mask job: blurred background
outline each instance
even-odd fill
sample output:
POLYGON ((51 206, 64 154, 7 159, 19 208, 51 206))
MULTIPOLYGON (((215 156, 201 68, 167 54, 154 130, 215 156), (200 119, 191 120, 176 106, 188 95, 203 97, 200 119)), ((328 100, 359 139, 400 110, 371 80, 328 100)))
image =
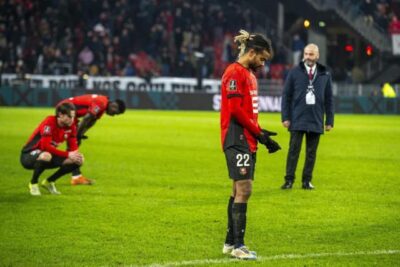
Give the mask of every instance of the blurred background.
POLYGON ((82 0, 2 0, 0 4, 0 69, 1 83, 0 106, 49 106, 61 98, 90 91, 126 98, 129 108, 186 109, 217 109, 219 81, 225 67, 236 59, 237 51, 232 39, 239 29, 262 33, 271 38, 276 56, 258 75, 261 94, 267 96, 265 111, 277 111, 283 83, 288 70, 300 62, 304 46, 312 41, 320 47, 320 62, 330 67, 333 76, 337 110, 341 112, 358 113, 400 113, 400 101, 396 100, 400 92, 400 0, 300 0, 296 1, 282 0, 229 0, 82 0), (156 93, 158 101, 153 100, 152 92, 156 93), (186 94, 199 94, 192 98, 186 94))

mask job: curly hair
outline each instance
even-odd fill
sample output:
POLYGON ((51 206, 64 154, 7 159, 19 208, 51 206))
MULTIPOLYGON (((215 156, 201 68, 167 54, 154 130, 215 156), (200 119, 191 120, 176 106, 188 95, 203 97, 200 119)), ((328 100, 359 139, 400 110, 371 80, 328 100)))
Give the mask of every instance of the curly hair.
POLYGON ((242 56, 251 49, 253 49, 258 53, 259 53, 265 50, 270 54, 270 58, 274 57, 273 56, 273 51, 271 43, 271 41, 262 34, 258 33, 250 33, 242 29, 239 32, 240 34, 234 37, 234 42, 238 44, 238 47, 240 51, 238 57, 242 56))

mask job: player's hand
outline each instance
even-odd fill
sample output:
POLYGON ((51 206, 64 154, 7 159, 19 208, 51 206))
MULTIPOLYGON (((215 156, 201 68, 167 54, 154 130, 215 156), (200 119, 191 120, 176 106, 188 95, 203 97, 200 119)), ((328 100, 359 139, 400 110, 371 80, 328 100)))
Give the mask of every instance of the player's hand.
POLYGON ((271 136, 275 136, 278 134, 275 132, 269 131, 265 129, 260 130, 264 133, 264 135, 271 136))
POLYGON ((325 128, 326 131, 328 131, 332 130, 333 126, 332 128, 332 125, 326 125, 325 128))
POLYGON ((84 158, 82 154, 76 150, 74 151, 69 152, 68 157, 72 162, 78 164, 78 165, 82 165, 84 160, 84 158))
POLYGON ((283 127, 288 128, 290 127, 290 121, 288 120, 282 122, 283 127))
POLYGON ((265 145, 268 141, 270 138, 270 136, 276 136, 277 134, 276 132, 272 132, 264 129, 261 129, 261 133, 257 136, 257 139, 260 143, 265 145))
POLYGON ((269 138, 268 142, 265 145, 269 153, 274 153, 281 149, 280 145, 275 141, 270 138, 269 138))
POLYGON ((267 149, 269 153, 274 153, 279 150, 281 149, 281 148, 278 143, 270 138, 270 136, 276 136, 277 134, 277 133, 262 129, 260 134, 257 138, 260 143, 266 146, 267 149))

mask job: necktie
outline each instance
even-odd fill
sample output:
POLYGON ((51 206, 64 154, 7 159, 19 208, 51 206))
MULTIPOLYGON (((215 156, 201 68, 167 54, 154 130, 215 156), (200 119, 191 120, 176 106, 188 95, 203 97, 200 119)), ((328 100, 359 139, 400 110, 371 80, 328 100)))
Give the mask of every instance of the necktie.
POLYGON ((313 78, 312 68, 309 69, 309 75, 308 73, 309 77, 310 82, 313 78))

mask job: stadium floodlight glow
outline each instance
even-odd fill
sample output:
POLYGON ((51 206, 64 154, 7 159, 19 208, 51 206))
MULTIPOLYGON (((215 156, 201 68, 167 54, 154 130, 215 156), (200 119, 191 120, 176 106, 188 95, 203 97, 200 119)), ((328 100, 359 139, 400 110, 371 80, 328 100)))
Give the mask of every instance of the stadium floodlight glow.
POLYGON ((365 51, 367 55, 368 56, 372 56, 373 52, 373 50, 372 46, 368 44, 365 49, 365 51))
POLYGON ((309 28, 311 24, 309 20, 307 19, 305 19, 304 22, 304 26, 305 28, 309 28))
POLYGON ((198 58, 204 58, 205 56, 205 54, 201 52, 195 51, 194 54, 195 57, 198 58))
POLYGON ((354 51, 354 47, 350 44, 345 45, 345 48, 344 48, 346 52, 349 52, 350 53, 354 51))
POLYGON ((326 23, 323 21, 319 21, 319 27, 323 28, 324 27, 326 26, 326 23))

